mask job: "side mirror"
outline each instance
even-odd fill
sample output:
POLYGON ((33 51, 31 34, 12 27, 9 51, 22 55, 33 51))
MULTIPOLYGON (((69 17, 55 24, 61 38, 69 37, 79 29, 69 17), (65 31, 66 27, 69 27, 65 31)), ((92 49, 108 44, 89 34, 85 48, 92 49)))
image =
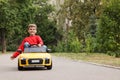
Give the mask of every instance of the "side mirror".
POLYGON ((53 51, 50 49, 45 50, 49 53, 53 51))

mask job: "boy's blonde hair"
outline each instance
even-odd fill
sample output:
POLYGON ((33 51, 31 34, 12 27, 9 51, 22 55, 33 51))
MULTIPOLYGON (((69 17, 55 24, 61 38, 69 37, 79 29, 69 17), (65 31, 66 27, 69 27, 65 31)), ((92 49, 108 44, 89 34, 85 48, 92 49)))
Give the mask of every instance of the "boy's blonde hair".
POLYGON ((28 30, 30 27, 36 27, 37 30, 37 25, 35 24, 29 24, 28 26, 28 30))

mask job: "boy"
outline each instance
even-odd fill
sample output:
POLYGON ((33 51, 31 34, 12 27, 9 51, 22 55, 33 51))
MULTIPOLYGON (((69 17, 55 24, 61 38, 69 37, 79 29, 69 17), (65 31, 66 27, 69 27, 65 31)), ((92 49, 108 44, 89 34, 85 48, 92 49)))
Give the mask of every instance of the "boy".
POLYGON ((17 51, 13 53, 13 55, 9 58, 13 59, 17 57, 17 56, 23 52, 25 47, 28 47, 36 45, 39 47, 43 46, 44 43, 43 42, 42 38, 40 36, 36 35, 37 31, 37 27, 36 24, 29 24, 28 27, 28 32, 30 35, 31 36, 27 37, 24 39, 23 40, 21 44, 17 50, 17 51))

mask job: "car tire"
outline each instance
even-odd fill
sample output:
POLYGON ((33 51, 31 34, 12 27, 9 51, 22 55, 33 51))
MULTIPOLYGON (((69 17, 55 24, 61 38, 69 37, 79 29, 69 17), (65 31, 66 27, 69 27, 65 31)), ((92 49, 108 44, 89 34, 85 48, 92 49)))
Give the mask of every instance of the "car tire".
POLYGON ((23 70, 23 67, 19 65, 19 59, 18 61, 18 70, 23 70))
POLYGON ((47 70, 51 70, 52 68, 52 61, 50 66, 46 66, 47 68, 47 70))

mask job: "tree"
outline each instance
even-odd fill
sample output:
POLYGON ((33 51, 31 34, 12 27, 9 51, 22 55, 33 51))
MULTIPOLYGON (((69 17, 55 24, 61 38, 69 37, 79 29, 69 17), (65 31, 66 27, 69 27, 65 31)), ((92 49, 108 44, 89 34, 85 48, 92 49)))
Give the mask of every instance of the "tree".
MULTIPOLYGON (((0 26, 0 30, 1 34, 0 34, 2 46, 2 53, 5 53, 6 51, 6 37, 11 35, 6 35, 8 34, 12 34, 13 31, 14 33, 14 25, 17 24, 18 18, 17 20, 16 13, 17 15, 16 8, 15 9, 13 5, 9 5, 12 3, 8 0, 0 0, 0 17, 1 15, 0 20, 0 24, 1 22, 0 26), (10 31, 11 29, 11 33, 10 31)), ((14 4, 14 1, 13 2, 14 4)))
MULTIPOLYGON (((62 5, 58 15, 59 18, 57 19, 62 20, 57 23, 59 23, 65 21, 66 17, 67 19, 72 21, 72 27, 67 29, 69 30, 65 32, 69 32, 70 31, 69 29, 75 30, 74 31, 75 35, 81 43, 81 44, 85 45, 86 44, 85 40, 86 42, 86 35, 90 33, 90 25, 89 27, 90 21, 90 16, 95 16, 96 18, 100 16, 101 11, 102 12, 101 8, 102 10, 101 5, 101 0, 65 0, 64 4, 62 5), (61 19, 62 18, 64 19, 61 19)), ((68 39, 66 37, 66 35, 64 39, 68 39)), ((59 29, 63 29, 65 28, 61 28, 59 29)), ((61 24, 60 27, 62 26, 61 24)))
POLYGON ((55 25, 56 25, 55 21, 48 18, 51 17, 50 15, 54 10, 53 6, 52 6, 45 1, 43 0, 42 2, 40 1, 37 2, 37 5, 40 6, 41 6, 38 11, 36 15, 35 16, 35 21, 38 26, 38 34, 41 35, 42 39, 43 38, 45 44, 49 45, 51 44, 53 44, 51 45, 56 44, 56 36, 57 30, 55 25))
POLYGON ((98 46, 98 50, 101 52, 107 52, 111 51, 112 52, 116 52, 115 54, 116 56, 118 52, 119 54, 120 48, 120 30, 119 32, 120 28, 120 22, 119 24, 120 18, 119 19, 120 15, 120 12, 119 14, 120 10, 120 4, 119 6, 120 0, 110 0, 112 1, 107 1, 107 3, 108 5, 104 8, 103 13, 100 19, 100 22, 97 35, 98 37, 97 36, 98 46))

